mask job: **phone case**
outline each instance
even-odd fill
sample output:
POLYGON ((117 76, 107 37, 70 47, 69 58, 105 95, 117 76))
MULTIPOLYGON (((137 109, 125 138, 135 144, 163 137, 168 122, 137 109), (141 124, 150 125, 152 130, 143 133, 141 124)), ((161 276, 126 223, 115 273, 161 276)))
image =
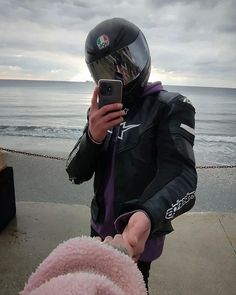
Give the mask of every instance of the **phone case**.
POLYGON ((119 80, 114 80, 104 79, 100 79, 98 83, 100 89, 99 96, 99 101, 98 103, 100 108, 105 105, 114 103, 118 103, 122 101, 122 91, 123 85, 121 81, 119 80))

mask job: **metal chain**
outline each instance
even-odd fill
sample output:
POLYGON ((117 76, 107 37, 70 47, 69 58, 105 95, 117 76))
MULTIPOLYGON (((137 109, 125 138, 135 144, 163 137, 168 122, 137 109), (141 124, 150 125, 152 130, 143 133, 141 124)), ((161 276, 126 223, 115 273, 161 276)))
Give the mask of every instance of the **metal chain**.
POLYGON ((236 168, 236 165, 210 165, 208 166, 196 166, 197 169, 209 169, 224 168, 236 168))
MULTIPOLYGON (((44 155, 40 154, 27 152, 21 151, 5 148, 0 147, 0 150, 13 153, 23 154, 23 155, 39 157, 51 159, 57 160, 61 160, 65 161, 67 159, 65 158, 54 156, 44 155)), ((197 169, 208 169, 225 168, 236 168, 236 164, 232 165, 216 165, 200 166, 196 166, 197 169)))
POLYGON ((0 150, 8 152, 21 154, 29 156, 41 157, 46 158, 57 160, 66 160, 65 158, 54 156, 45 155, 34 153, 27 152, 14 150, 12 149, 4 148, 0 147, 0 150))

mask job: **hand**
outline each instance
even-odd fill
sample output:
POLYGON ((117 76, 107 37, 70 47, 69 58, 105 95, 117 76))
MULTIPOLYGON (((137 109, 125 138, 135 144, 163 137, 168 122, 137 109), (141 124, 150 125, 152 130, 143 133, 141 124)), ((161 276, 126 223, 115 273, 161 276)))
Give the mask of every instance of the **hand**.
POLYGON ((140 211, 135 213, 130 217, 129 221, 122 234, 124 241, 128 243, 132 249, 133 253, 132 257, 134 261, 137 261, 144 250, 146 242, 150 233, 151 227, 151 223, 149 218, 144 212, 140 211))
POLYGON ((99 87, 96 87, 94 91, 93 96, 91 101, 91 105, 89 115, 89 131, 94 141, 98 142, 102 142, 105 138, 108 130, 118 125, 122 122, 123 122, 123 117, 126 113, 122 110, 122 106, 123 107, 121 103, 115 103, 106 105, 99 109, 97 99, 99 91, 99 87))
POLYGON ((132 258, 133 256, 133 250, 131 246, 123 239, 122 235, 118 234, 117 233, 114 237, 108 236, 104 239, 104 243, 106 243, 112 246, 116 249, 126 254, 132 258))

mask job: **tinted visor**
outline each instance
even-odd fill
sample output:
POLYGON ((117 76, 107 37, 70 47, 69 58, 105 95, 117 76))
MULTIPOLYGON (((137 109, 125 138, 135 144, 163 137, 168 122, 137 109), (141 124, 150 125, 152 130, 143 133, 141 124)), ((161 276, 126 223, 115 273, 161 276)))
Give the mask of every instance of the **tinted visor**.
POLYGON ((110 54, 98 60, 88 64, 89 69, 96 83, 97 83, 99 79, 111 79, 122 80, 123 84, 126 85, 132 81, 137 78, 144 68, 149 58, 149 49, 147 45, 146 41, 142 33, 139 34, 135 41, 129 45, 110 54))

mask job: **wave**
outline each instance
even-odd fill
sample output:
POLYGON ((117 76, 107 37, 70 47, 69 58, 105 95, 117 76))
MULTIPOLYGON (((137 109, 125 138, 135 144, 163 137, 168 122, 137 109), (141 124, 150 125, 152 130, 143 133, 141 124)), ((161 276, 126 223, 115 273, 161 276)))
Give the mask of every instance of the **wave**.
MULTIPOLYGON (((59 138, 76 139, 82 134, 83 127, 77 127, 79 128, 71 127, 60 127, 38 126, 10 126, 6 125, 4 126, 0 126, 0 135, 17 136, 41 137, 55 138, 59 138)), ((197 134, 196 137, 196 142, 211 143, 231 143, 236 144, 236 136, 217 135, 197 134)))
POLYGON ((0 135, 17 136, 38 137, 54 138, 58 138, 77 139, 82 133, 83 128, 70 128, 58 127, 36 126, 0 126, 0 135))
POLYGON ((209 118, 209 117, 206 119, 200 118, 202 119, 196 119, 196 125, 200 125, 200 124, 204 126, 207 124, 207 125, 211 125, 213 129, 214 125, 215 126, 227 125, 232 124, 234 127, 236 123, 235 120, 235 115, 232 115, 231 117, 227 115, 227 118, 224 118, 224 120, 220 119, 216 120, 217 119, 209 118))
POLYGON ((236 136, 229 136, 215 135, 197 134, 195 140, 196 138, 196 142, 209 142, 216 143, 220 142, 225 143, 236 143, 236 136))

